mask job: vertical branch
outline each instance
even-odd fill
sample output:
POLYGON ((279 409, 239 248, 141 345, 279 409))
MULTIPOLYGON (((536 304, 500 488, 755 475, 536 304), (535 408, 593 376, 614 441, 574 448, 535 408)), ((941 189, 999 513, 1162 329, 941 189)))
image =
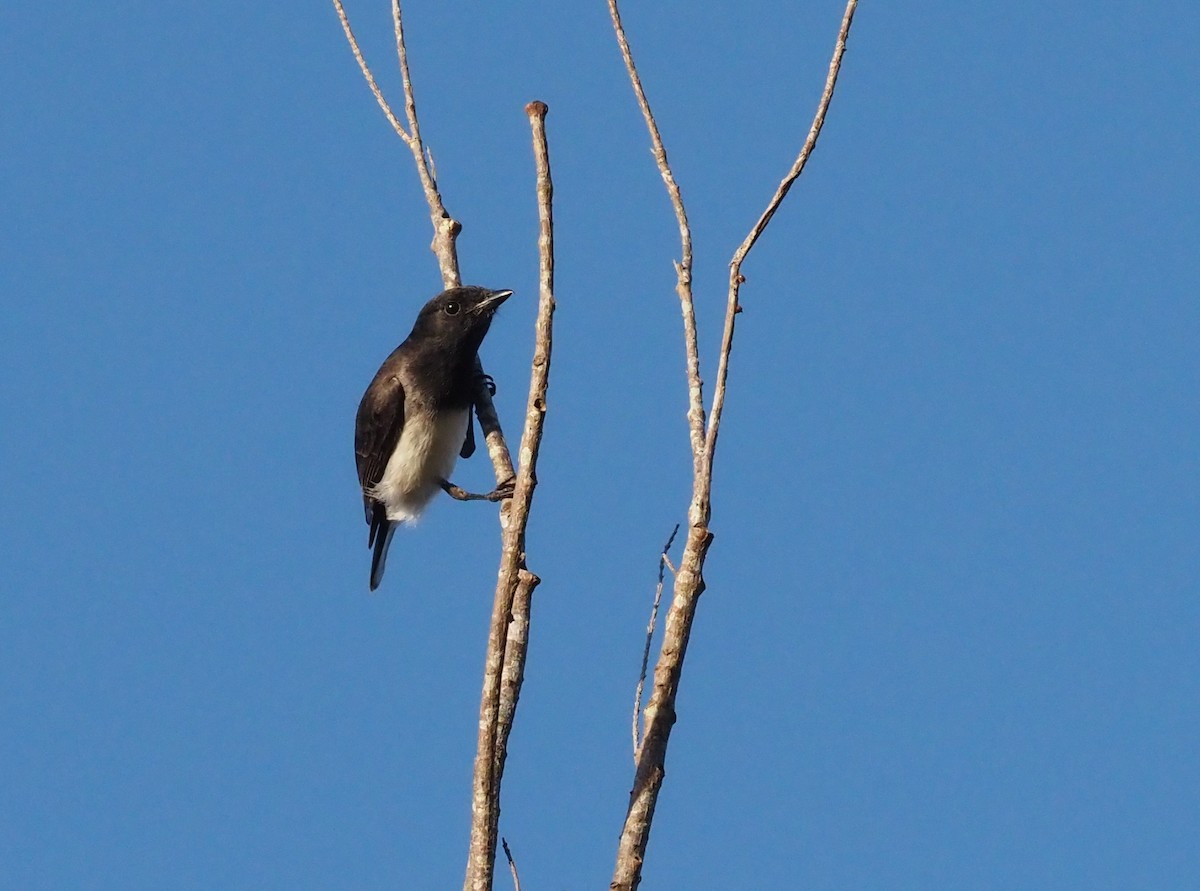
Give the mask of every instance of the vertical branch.
POLYGON ((687 539, 675 578, 672 600, 666 618, 659 658, 655 667, 652 694, 643 714, 643 737, 637 754, 633 790, 618 845, 617 859, 610 888, 614 891, 634 891, 638 886, 658 796, 665 774, 665 758, 671 730, 676 719, 675 705, 683 664, 698 601, 704 589, 702 569, 712 537, 705 523, 689 525, 687 539))
POLYGON ((523 675, 530 600, 539 579, 525 566, 525 533, 536 480, 536 466, 544 424, 552 347, 553 291, 553 248, 552 187, 545 133, 546 104, 532 101, 526 108, 531 124, 536 167, 539 223, 540 289, 534 353, 524 429, 519 450, 520 464, 511 501, 502 510, 503 541, 482 694, 472 799, 472 828, 464 891, 491 891, 498 831, 500 785, 506 756, 507 741, 523 675))
MULTIPOLYGON (((534 370, 531 381, 531 397, 527 405, 527 432, 522 439, 519 455, 522 467, 530 466, 531 486, 536 485, 536 459, 542 435, 542 417, 545 413, 552 340, 552 324, 554 308, 554 263, 552 206, 553 190, 544 121, 549 109, 543 102, 532 102, 525 109, 530 119, 537 181, 536 188, 539 216, 539 310, 535 330, 534 370)), ((500 690, 499 728, 495 757, 502 764, 521 686, 528 639, 530 599, 537 578, 528 573, 520 574, 513 603, 500 690)), ((513 522, 511 515, 506 515, 509 522, 513 522)))
POLYGON ((675 213, 681 240, 681 257, 675 268, 677 276, 676 290, 680 301, 684 328, 687 381, 689 397, 687 414, 694 469, 698 472, 702 458, 704 442, 704 412, 695 311, 692 290, 692 237, 681 193, 672 173, 662 139, 641 82, 623 26, 616 0, 608 0, 610 14, 619 47, 640 109, 651 139, 654 156, 675 213))
MULTIPOLYGON (((610 891, 634 891, 638 887, 659 792, 665 775, 665 760, 670 733, 676 718, 675 703, 698 601, 705 588, 703 569, 712 537, 709 530, 713 465, 717 436, 724 400, 735 317, 740 310, 737 291, 743 280, 739 267, 804 167, 818 137, 831 100, 857 1, 848 0, 826 83, 813 124, 799 156, 755 226, 734 255, 731 265, 729 294, 712 407, 706 431, 700 431, 701 447, 697 452, 695 429, 693 425, 693 491, 689 509, 688 533, 674 583, 672 600, 667 614, 651 697, 643 715, 644 733, 636 755, 635 779, 620 839, 610 891)), ((665 154, 660 153, 661 141, 637 77, 617 13, 615 0, 608 0, 618 39, 635 92, 654 143, 661 170, 665 169, 665 154)), ((689 343, 687 375, 691 391, 698 396, 698 357, 694 366, 690 345, 694 332, 694 320, 688 325, 689 300, 685 302, 685 336, 689 343)), ((677 193, 673 180, 663 173, 674 204, 677 193)))

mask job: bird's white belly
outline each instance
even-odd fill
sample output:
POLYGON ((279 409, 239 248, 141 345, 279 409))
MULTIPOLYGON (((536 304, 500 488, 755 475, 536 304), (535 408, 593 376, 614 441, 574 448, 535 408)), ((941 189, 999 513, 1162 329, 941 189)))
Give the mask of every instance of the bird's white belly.
POLYGON ((440 489, 440 481, 450 477, 465 439, 468 417, 468 408, 441 412, 436 419, 431 413, 419 410, 406 417, 400 438, 379 482, 371 494, 386 506, 388 519, 394 521, 411 521, 416 519, 440 489))

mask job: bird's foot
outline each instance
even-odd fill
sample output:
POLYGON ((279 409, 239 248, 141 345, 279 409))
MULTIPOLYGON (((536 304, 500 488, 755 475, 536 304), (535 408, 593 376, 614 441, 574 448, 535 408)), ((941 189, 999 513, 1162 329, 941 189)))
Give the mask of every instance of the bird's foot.
POLYGON ((477 377, 477 382, 482 384, 488 391, 491 396, 494 397, 498 391, 494 380, 491 375, 480 372, 477 377))
POLYGON ((483 494, 471 493, 446 480, 440 482, 442 489, 454 499, 462 501, 483 501, 496 502, 511 498, 515 488, 515 480, 511 479, 499 485, 490 493, 483 494))

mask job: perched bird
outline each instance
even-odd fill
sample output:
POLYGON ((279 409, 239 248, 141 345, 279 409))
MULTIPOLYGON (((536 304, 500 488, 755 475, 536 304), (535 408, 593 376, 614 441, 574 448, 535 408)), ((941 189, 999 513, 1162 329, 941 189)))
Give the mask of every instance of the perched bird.
POLYGON ((364 393, 357 412, 355 438, 356 461, 369 531, 368 547, 373 548, 369 589, 376 590, 383 576, 388 548, 397 524, 416 519, 441 488, 461 500, 485 499, 494 501, 511 493, 511 486, 485 495, 470 495, 448 482, 458 456, 469 457, 475 449, 470 412, 480 381, 477 353, 498 307, 513 293, 508 290, 490 290, 479 287, 455 287, 438 294, 421 309, 411 333, 387 358, 364 393))

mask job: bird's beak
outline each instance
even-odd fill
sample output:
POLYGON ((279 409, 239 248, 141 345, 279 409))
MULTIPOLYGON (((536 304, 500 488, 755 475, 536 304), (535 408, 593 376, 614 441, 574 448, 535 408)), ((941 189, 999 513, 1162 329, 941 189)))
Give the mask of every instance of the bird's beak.
POLYGON ((490 293, 484 300, 477 305, 475 312, 480 313, 493 312, 509 297, 513 294, 513 290, 499 290, 490 293))

